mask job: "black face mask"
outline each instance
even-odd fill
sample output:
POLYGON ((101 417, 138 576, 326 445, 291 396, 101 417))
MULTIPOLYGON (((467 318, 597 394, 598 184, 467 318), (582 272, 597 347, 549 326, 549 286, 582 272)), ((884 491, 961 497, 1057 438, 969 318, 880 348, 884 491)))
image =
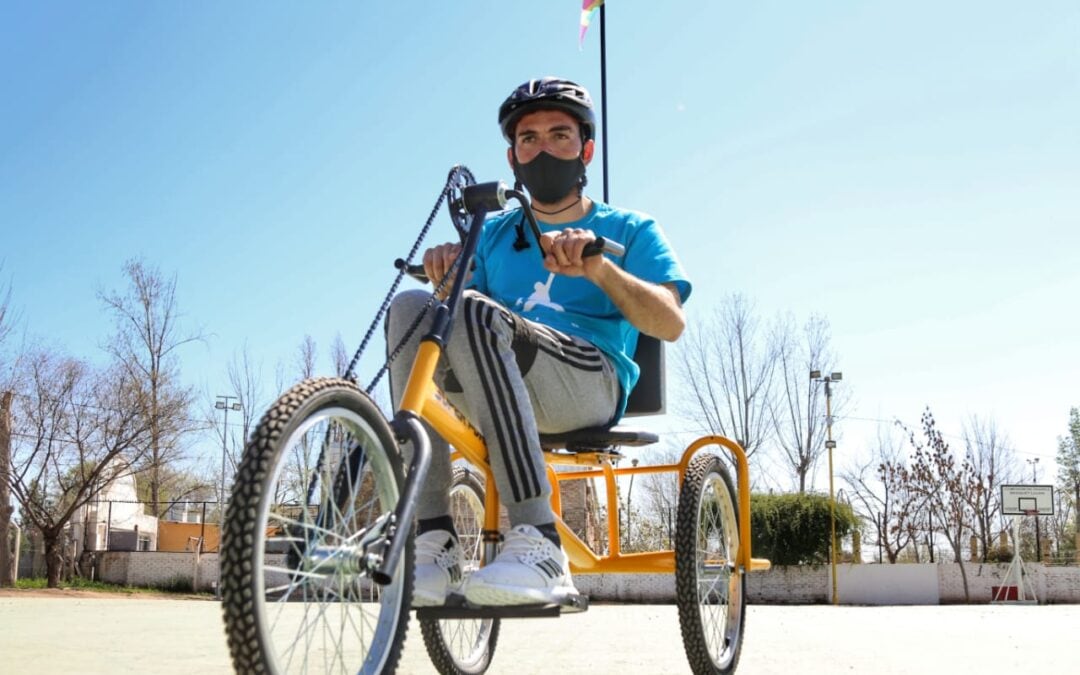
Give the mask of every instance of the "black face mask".
POLYGON ((523 165, 515 160, 515 176, 528 190, 533 199, 546 204, 553 204, 566 197, 585 175, 585 166, 580 156, 566 160, 557 158, 546 152, 542 152, 529 162, 523 165))

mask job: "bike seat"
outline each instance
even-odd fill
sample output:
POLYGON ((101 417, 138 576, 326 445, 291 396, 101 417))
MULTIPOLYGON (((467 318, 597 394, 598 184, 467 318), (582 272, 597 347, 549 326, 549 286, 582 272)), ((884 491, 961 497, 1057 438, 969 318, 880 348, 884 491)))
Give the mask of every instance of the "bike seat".
POLYGON ((541 447, 546 450, 566 449, 573 452, 603 450, 617 446, 640 447, 658 442, 659 437, 656 433, 646 430, 617 425, 610 427, 594 427, 553 434, 540 434, 541 447))

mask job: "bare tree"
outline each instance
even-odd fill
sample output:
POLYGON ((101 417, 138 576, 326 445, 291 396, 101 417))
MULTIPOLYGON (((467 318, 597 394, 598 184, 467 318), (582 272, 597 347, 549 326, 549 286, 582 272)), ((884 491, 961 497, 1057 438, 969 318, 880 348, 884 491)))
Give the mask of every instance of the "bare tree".
POLYGON ((331 346, 331 358, 334 365, 334 372, 339 377, 343 377, 349 364, 350 358, 347 352, 342 336, 340 332, 336 334, 331 346))
POLYGON ((4 344, 6 339, 12 331, 15 323, 12 311, 11 300, 12 289, 10 283, 5 283, 0 286, 0 347, 4 344))
MULTIPOLYGON (((311 464, 310 439, 305 435, 293 449, 292 456, 275 486, 274 496, 275 502, 282 503, 300 501, 305 499, 307 479, 315 469, 311 464)), ((287 373, 286 368, 280 364, 277 370, 277 378, 280 386, 282 382, 303 380, 314 376, 316 371, 317 346, 311 335, 305 335, 298 346, 292 363, 294 375, 290 377, 287 373)))
POLYGON ((22 517, 42 535, 45 546, 49 588, 58 586, 63 560, 63 534, 74 513, 96 497, 97 493, 118 476, 131 471, 130 466, 141 458, 151 433, 149 421, 142 413, 145 405, 143 387, 129 373, 118 368, 98 373, 82 362, 42 350, 30 355, 26 360, 28 392, 16 398, 16 409, 13 462, 9 485, 19 504, 22 517))
POLYGON ((750 303, 741 294, 727 297, 709 320, 693 323, 676 348, 676 366, 685 385, 686 405, 696 413, 691 417, 706 433, 723 435, 736 440, 751 457, 768 438, 771 432, 770 413, 775 353, 762 331, 750 303))
MULTIPOLYGON (((828 321, 823 317, 814 315, 800 329, 796 329, 794 319, 790 316, 778 322, 774 332, 774 341, 777 364, 776 394, 770 411, 777 444, 799 492, 804 494, 808 488, 808 481, 825 448, 826 425, 825 414, 825 402, 821 387, 810 380, 809 373, 816 369, 827 373, 834 362, 829 346, 830 338, 828 321)), ((834 416, 841 413, 847 398, 846 391, 833 395, 832 412, 834 416)))
POLYGON ((971 504, 978 503, 984 487, 969 459, 965 457, 958 460, 936 427, 932 413, 927 409, 922 416, 922 425, 925 442, 917 439, 914 433, 909 431, 909 439, 914 449, 907 484, 910 491, 926 499, 954 555, 955 562, 959 565, 963 581, 966 601, 970 602, 970 591, 962 554, 965 534, 974 530, 975 512, 971 504))
POLYGON ((919 529, 919 523, 924 520, 925 498, 911 493, 908 487, 908 471, 905 459, 900 450, 900 444, 887 428, 879 428, 877 441, 867 462, 841 474, 841 478, 851 489, 857 509, 866 521, 873 523, 875 538, 872 543, 878 546, 890 564, 895 564, 901 552, 915 542, 919 529))
POLYGON ((181 332, 178 324, 179 312, 176 300, 176 276, 166 279, 158 270, 135 260, 126 262, 124 268, 129 286, 125 292, 100 293, 99 297, 117 320, 117 332, 106 348, 125 372, 127 379, 140 388, 140 412, 150 428, 149 448, 139 469, 149 481, 151 507, 155 516, 161 516, 165 510, 162 503, 170 486, 166 482, 166 469, 183 458, 182 438, 196 427, 191 422, 191 410, 194 400, 194 390, 181 384, 177 349, 201 338, 197 335, 188 335, 181 332))
POLYGON ((317 354, 317 345, 313 338, 309 335, 305 335, 298 347, 295 357, 295 366, 300 379, 306 379, 314 376, 316 372, 317 354))
MULTIPOLYGON (((673 472, 642 474, 639 478, 641 486, 641 507, 635 514, 634 528, 641 534, 654 533, 654 538, 641 542, 642 546, 641 550, 656 550, 672 548, 674 540, 679 490, 677 475, 673 472), (647 522, 651 527, 643 527, 647 522)), ((681 457, 683 450, 675 445, 668 445, 663 449, 646 452, 643 458, 644 464, 677 464, 681 457)))
POLYGON ((231 447, 237 450, 229 457, 234 470, 238 462, 238 451, 242 450, 256 423, 268 406, 263 390, 262 381, 262 365, 254 362, 246 343, 240 353, 234 355, 227 369, 231 388, 238 398, 241 406, 240 416, 241 422, 239 443, 236 438, 232 438, 231 447))
POLYGON ((992 548, 995 531, 1000 531, 1005 524, 1001 522, 1000 485, 1013 481, 1020 474, 1014 451, 1007 436, 999 431, 993 419, 982 419, 974 415, 964 426, 963 439, 968 459, 983 489, 974 493, 976 499, 972 506, 975 516, 975 534, 980 541, 983 561, 987 560, 989 552, 992 548))
POLYGON ((13 558, 10 543, 10 524, 14 509, 10 503, 11 495, 10 489, 11 477, 11 429, 12 425, 11 410, 13 392, 0 389, 0 587, 10 586, 13 582, 13 558))
POLYGON ((12 328, 12 319, 9 312, 11 295, 10 284, 5 288, 0 285, 0 587, 11 586, 13 579, 13 557, 10 548, 10 524, 14 509, 11 504, 10 487, 11 452, 11 415, 12 393, 7 386, 5 372, 4 343, 12 328))

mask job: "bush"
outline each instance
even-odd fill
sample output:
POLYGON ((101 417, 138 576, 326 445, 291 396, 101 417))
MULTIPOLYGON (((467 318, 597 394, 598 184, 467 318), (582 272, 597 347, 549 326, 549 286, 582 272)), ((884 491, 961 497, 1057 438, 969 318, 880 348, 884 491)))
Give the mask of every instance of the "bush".
MULTIPOLYGON (((753 556, 767 558, 775 565, 821 564, 829 562, 830 502, 828 495, 812 494, 755 494, 751 496, 751 543, 753 556)), ((859 522, 849 504, 837 503, 835 515, 837 540, 841 540, 858 527, 859 522)))

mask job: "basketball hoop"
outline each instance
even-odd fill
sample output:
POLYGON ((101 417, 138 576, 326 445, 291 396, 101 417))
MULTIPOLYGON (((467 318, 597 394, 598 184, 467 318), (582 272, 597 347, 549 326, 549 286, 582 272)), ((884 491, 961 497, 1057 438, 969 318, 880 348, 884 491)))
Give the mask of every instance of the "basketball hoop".
POLYGON ((1036 509, 1025 509, 1023 513, 1026 516, 1038 516, 1039 514, 1038 510, 1036 509))

